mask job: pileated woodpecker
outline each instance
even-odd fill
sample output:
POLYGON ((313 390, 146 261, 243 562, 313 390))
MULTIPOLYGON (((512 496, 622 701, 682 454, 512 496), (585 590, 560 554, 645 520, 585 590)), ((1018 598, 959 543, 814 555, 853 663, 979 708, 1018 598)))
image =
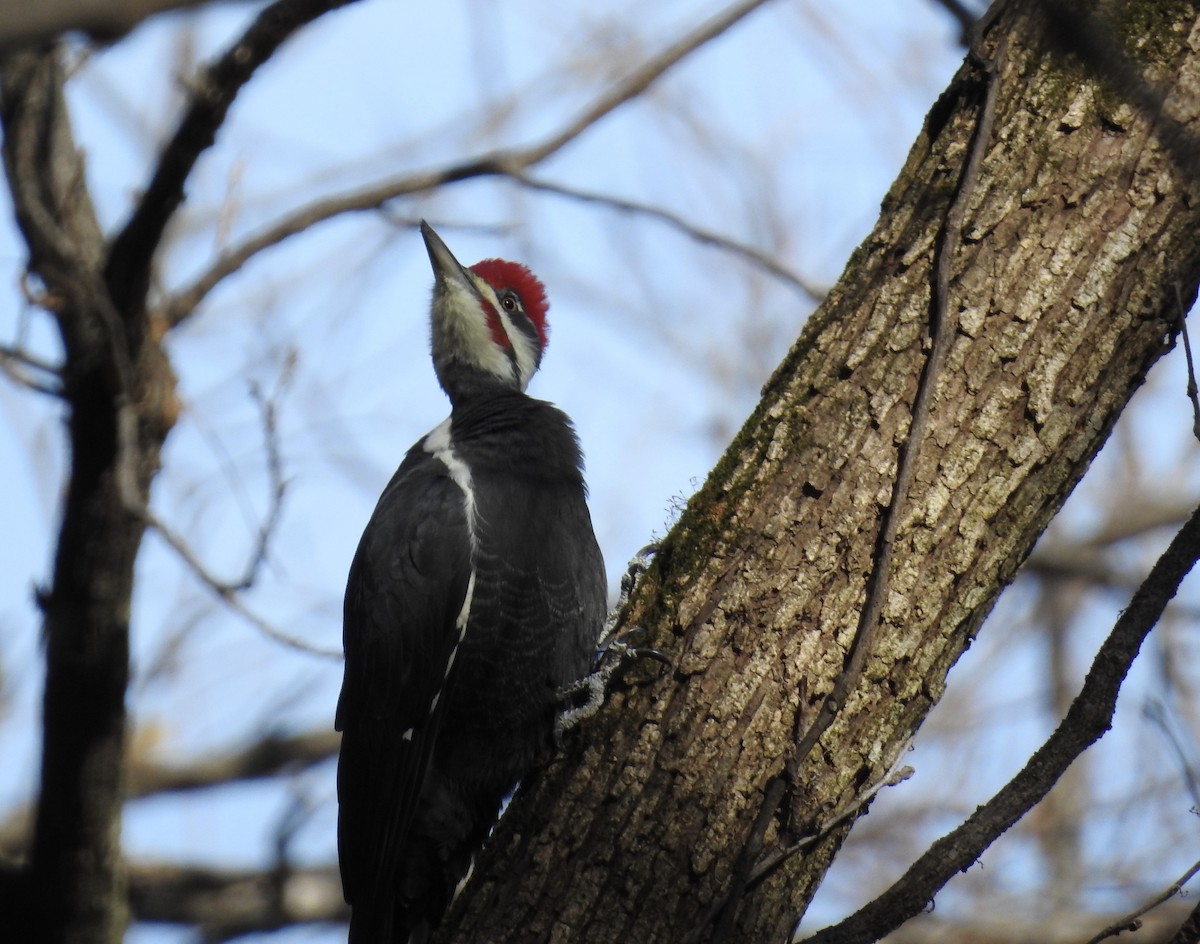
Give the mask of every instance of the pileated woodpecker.
POLYGON ((542 284, 520 264, 492 258, 464 268, 430 226, 420 226, 435 275, 431 312, 433 361, 437 378, 452 403, 451 416, 412 446, 378 501, 351 564, 344 604, 345 674, 335 722, 343 737, 338 769, 339 855, 345 897, 351 906, 350 944, 394 944, 424 941, 437 925, 495 820, 503 799, 550 743, 563 692, 588 672, 605 616, 606 580, 586 501, 580 449, 571 422, 558 408, 524 393, 545 349, 547 302, 542 284))

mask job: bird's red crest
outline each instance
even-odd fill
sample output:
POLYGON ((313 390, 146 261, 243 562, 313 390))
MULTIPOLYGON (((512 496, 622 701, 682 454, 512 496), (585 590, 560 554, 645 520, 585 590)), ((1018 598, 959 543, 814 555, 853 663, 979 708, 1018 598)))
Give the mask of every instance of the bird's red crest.
POLYGON ((540 280, 526 267, 518 263, 494 258, 484 260, 470 266, 470 270, 485 281, 496 291, 511 290, 519 296, 524 310, 537 329, 542 349, 546 347, 548 336, 547 312, 549 305, 544 286, 540 280))

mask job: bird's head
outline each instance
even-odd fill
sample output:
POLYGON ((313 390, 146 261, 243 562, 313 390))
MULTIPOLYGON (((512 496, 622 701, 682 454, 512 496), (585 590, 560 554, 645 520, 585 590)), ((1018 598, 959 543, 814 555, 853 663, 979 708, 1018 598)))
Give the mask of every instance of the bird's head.
POLYGON ((541 361, 548 334, 546 318, 548 303, 543 285, 529 269, 517 263, 491 258, 467 267, 461 265, 433 229, 422 220, 421 230, 435 275, 431 313, 433 362, 439 382, 454 403, 470 392, 498 385, 524 391, 541 361))

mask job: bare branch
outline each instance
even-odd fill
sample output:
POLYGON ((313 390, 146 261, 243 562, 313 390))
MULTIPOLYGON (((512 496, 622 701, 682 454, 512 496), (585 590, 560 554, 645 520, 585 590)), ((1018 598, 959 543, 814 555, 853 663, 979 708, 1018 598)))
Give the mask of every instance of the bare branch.
POLYGON ((845 920, 806 939, 809 944, 862 944, 877 940, 924 909, 949 879, 976 860, 997 838, 1046 795, 1074 759, 1109 729, 1120 687, 1145 638, 1154 627, 1182 581, 1200 557, 1200 511, 1199 507, 1162 554, 1099 650, 1080 690, 1061 724, 1013 779, 957 828, 935 842, 888 890, 845 920))
POLYGON ((732 27, 770 0, 741 0, 683 37, 612 88, 566 126, 540 143, 524 148, 493 151, 444 168, 392 179, 356 191, 313 202, 285 217, 222 254, 206 272, 163 304, 163 315, 171 327, 185 320, 220 282, 235 273, 259 253, 328 220, 349 213, 372 211, 399 197, 433 190, 445 185, 485 176, 508 176, 515 179, 586 132, 602 118, 645 91, 656 79, 696 50, 732 27))
POLYGON ((752 887, 787 859, 818 843, 838 828, 858 816, 883 788, 902 783, 914 774, 913 768, 902 763, 905 755, 911 748, 912 738, 901 747, 898 758, 885 775, 866 788, 841 810, 828 818, 812 833, 798 840, 786 848, 777 850, 760 860, 749 873, 747 887, 752 887))
POLYGON ((1188 517, 1194 505, 1189 496, 1130 494, 1107 508, 1104 523, 1087 538, 1087 545, 1096 548, 1112 545, 1122 541, 1140 537, 1151 531, 1168 526, 1178 528, 1188 517))
POLYGON ((37 392, 61 398, 63 394, 61 383, 61 372, 59 368, 30 354, 22 348, 0 345, 0 370, 15 383, 37 392), (32 374, 44 375, 38 377, 32 374))
POLYGON ((353 0, 278 0, 262 11, 245 33, 201 78, 175 134, 162 151, 156 170, 129 221, 113 241, 104 275, 116 307, 129 317, 128 308, 144 306, 152 261, 167 223, 183 199, 185 182, 200 155, 211 145, 237 94, 255 72, 296 30, 323 14, 353 0))
POLYGON ((1186 392, 1193 409, 1193 435, 1200 441, 1200 389, 1197 385, 1195 369, 1186 319, 1186 310, 1177 285, 1176 290, 1179 312, 1179 330, 1182 337, 1185 354, 1188 376, 1186 392))
MULTIPOLYGON (((302 772, 335 756, 340 746, 340 734, 330 729, 323 729, 285 736, 269 734, 252 743, 228 753, 213 754, 184 764, 175 765, 142 759, 136 751, 130 753, 129 774, 123 799, 136 800, 168 793, 189 792, 302 772)), ((23 807, 11 812, 0 825, 0 857, 22 857, 28 849, 33 818, 33 807, 23 807)))
POLYGON ((239 596, 240 587, 213 574, 195 554, 184 539, 158 518, 145 505, 133 511, 140 514, 146 526, 156 532, 200 581, 232 611, 273 641, 300 652, 333 660, 342 660, 342 651, 317 646, 280 629, 249 609, 239 596))
POLYGON ((970 45, 972 34, 976 21, 975 13, 959 0, 935 0, 935 2, 949 13, 958 24, 960 31, 959 41, 962 46, 966 47, 970 45))
POLYGON ((1086 944, 1096 944, 1110 937, 1114 937, 1126 930, 1138 930, 1141 926, 1141 917, 1150 911, 1182 892, 1183 887, 1200 871, 1200 861, 1198 861, 1182 876, 1166 890, 1138 909, 1121 918, 1087 941, 1086 944))
POLYGON ((142 761, 135 757, 130 761, 128 797, 132 799, 172 792, 190 791, 275 776, 290 771, 300 771, 328 759, 337 753, 340 743, 340 735, 331 729, 286 736, 269 735, 233 753, 212 756, 179 766, 142 761))
MULTIPOLYGON (((134 370, 130 327, 121 319, 98 274, 104 251, 104 242, 86 185, 82 159, 74 144, 63 88, 63 70, 56 50, 36 54, 22 52, 8 56, 3 62, 4 158, 17 220, 30 251, 29 274, 22 284, 28 300, 54 315, 62 338, 70 381, 62 390, 76 407, 80 379, 94 370, 112 390, 117 442, 116 480, 122 500, 129 506, 137 505, 137 420, 132 401, 134 370), (39 279, 42 289, 31 288, 39 279)), ((94 400, 94 390, 81 397, 94 400)))
POLYGON ((554 153, 589 129, 600 120, 622 105, 641 94, 666 72, 702 46, 719 36, 770 0, 740 0, 689 33, 648 61, 582 112, 575 121, 543 142, 524 151, 521 167, 532 166, 554 153))
POLYGON ((206 942, 222 941, 256 931, 273 930, 287 925, 303 923, 346 922, 349 910, 343 900, 337 869, 333 866, 290 870, 283 877, 272 871, 242 870, 143 864, 131 864, 129 868, 129 895, 133 915, 137 920, 192 925, 200 929, 206 942))
POLYGON ((575 188, 534 178, 522 172, 513 172, 508 176, 527 188, 584 202, 599 204, 623 212, 657 220, 668 225, 699 244, 715 247, 739 257, 789 285, 812 302, 819 304, 824 298, 827 290, 799 276, 770 254, 731 239, 717 232, 700 227, 687 221, 680 216, 662 208, 602 193, 575 188))
POLYGON ((118 820, 121 800, 128 672, 129 597, 142 529, 122 508, 146 494, 154 467, 167 413, 136 415, 131 391, 138 389, 154 403, 169 403, 170 392, 151 378, 152 353, 139 360, 137 387, 130 334, 114 309, 99 274, 105 246, 87 189, 82 158, 75 145, 64 90, 64 70, 56 49, 14 52, 0 59, 0 117, 4 126, 3 153, 16 218, 29 250, 28 269, 40 284, 42 306, 54 315, 64 344, 63 394, 68 403, 72 469, 64 493, 51 588, 42 595, 46 669, 44 693, 40 792, 30 857, 30 895, 25 899, 45 939, 115 939, 124 921, 114 893, 121 887, 118 820))

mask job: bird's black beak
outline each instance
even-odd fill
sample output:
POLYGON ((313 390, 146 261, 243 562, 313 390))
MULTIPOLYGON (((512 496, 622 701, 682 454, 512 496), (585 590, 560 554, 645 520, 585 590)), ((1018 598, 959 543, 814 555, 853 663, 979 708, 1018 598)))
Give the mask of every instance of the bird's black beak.
POLYGON ((481 295, 469 273, 458 261, 440 237, 426 221, 421 220, 420 228, 437 282, 450 284, 457 283, 476 296, 481 295))

